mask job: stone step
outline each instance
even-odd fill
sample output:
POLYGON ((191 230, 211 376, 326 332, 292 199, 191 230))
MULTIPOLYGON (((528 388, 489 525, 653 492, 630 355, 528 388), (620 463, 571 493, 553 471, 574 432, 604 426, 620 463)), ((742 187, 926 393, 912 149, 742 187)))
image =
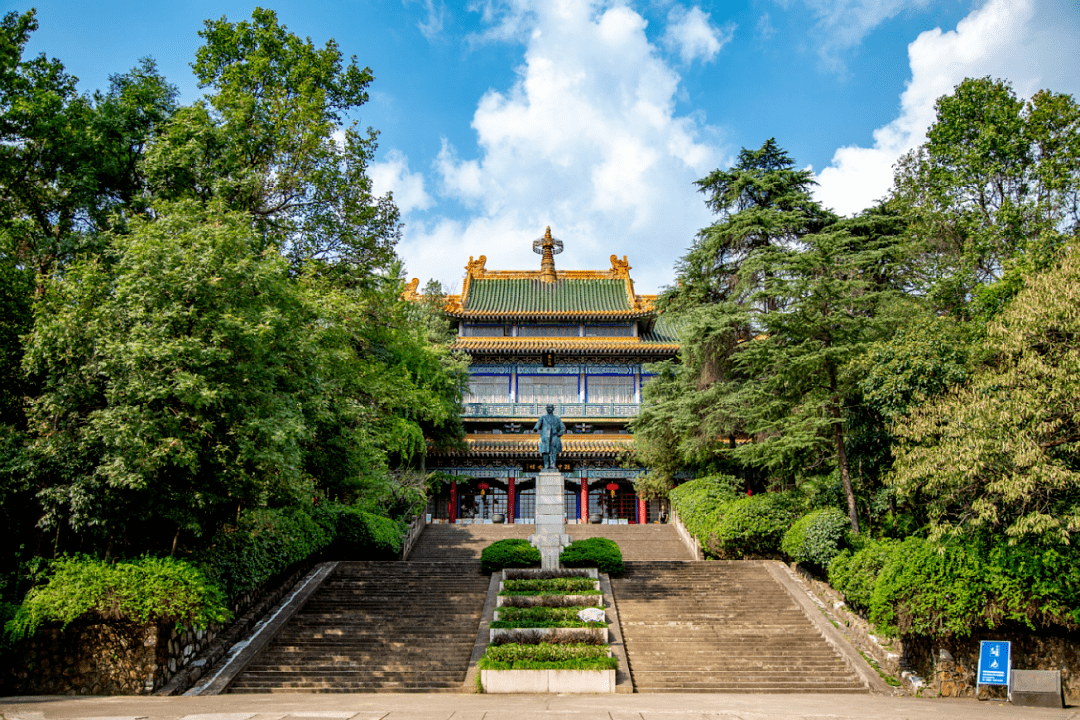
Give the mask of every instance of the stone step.
POLYGON ((612 580, 632 677, 638 692, 862 692, 868 691, 761 562, 629 562, 624 577, 612 580))

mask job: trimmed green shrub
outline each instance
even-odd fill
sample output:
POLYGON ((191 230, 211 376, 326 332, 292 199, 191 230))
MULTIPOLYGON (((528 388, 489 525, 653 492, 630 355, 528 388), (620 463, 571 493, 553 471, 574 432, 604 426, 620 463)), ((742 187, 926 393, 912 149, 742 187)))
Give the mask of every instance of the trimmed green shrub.
POLYGON ((687 529, 704 547, 709 537, 716 534, 716 527, 725 505, 741 497, 741 481, 733 476, 723 475, 714 475, 691 480, 676 487, 669 491, 669 499, 681 522, 687 529))
POLYGON ((1070 631, 1080 626, 1080 551, 1072 547, 1048 544, 981 544, 973 541, 966 544, 946 545, 918 538, 909 538, 892 547, 877 579, 871 599, 869 617, 881 633, 892 636, 904 634, 938 637, 965 637, 982 628, 992 629, 1004 623, 1017 623, 1032 628, 1054 626, 1070 631))
POLYGON ((610 539, 597 537, 572 542, 560 554, 560 563, 568 567, 596 567, 599 571, 614 576, 622 575, 624 568, 621 551, 616 543, 610 539))
POLYGON ((752 556, 775 556, 779 554, 781 538, 797 517, 797 500, 789 493, 763 493, 731 502, 723 506, 715 531, 703 544, 710 554, 722 559, 734 559, 752 556))
POLYGON ((814 511, 802 517, 791 526, 783 536, 781 546, 782 551, 797 562, 808 564, 823 570, 828 568, 831 561, 840 550, 840 546, 850 525, 848 517, 834 506, 814 511))
POLYGON ((508 594, 512 592, 535 592, 558 593, 594 591, 596 580, 589 577, 563 577, 561 578, 508 579, 503 582, 504 594, 508 594))
POLYGON ((864 612, 869 610, 877 578, 897 543, 891 540, 869 541, 862 548, 855 552, 847 549, 841 551, 833 557, 828 567, 828 579, 833 588, 844 595, 846 601, 852 608, 864 612))
POLYGON ((244 512, 235 527, 230 527, 215 536, 209 547, 197 555, 197 563, 203 571, 221 585, 229 599, 235 599, 288 569, 293 565, 324 549, 334 537, 335 529, 325 513, 318 515, 323 522, 318 523, 308 514, 296 509, 258 509, 244 512))
POLYGON ((499 622, 506 621, 568 621, 585 626, 586 622, 581 620, 576 616, 580 611, 586 609, 586 605, 572 605, 565 607, 549 607, 545 606, 523 607, 500 607, 495 609, 499 616, 499 622))
POLYGON ((111 563, 86 556, 62 557, 51 564, 51 576, 47 583, 31 589, 5 629, 13 639, 29 637, 44 623, 59 622, 65 626, 82 617, 88 616, 142 623, 179 623, 202 627, 227 621, 231 617, 220 588, 193 565, 179 559, 146 557, 126 562, 111 563))
POLYGON ((525 539, 506 539, 494 542, 483 550, 481 554, 481 568, 483 572, 490 573, 506 568, 523 568, 539 566, 541 562, 540 552, 525 539))
POLYGON ((402 551, 403 533, 399 524, 391 519, 373 514, 350 506, 338 504, 330 504, 318 511, 317 516, 321 521, 325 516, 331 524, 334 538, 326 550, 326 554, 329 559, 346 560, 388 560, 397 559, 402 551))
POLYGON ((608 657, 608 648, 604 645, 577 643, 571 644, 557 643, 524 644, 509 643, 497 645, 490 645, 478 664, 479 669, 486 670, 535 669, 611 669, 618 667, 618 658, 608 657))

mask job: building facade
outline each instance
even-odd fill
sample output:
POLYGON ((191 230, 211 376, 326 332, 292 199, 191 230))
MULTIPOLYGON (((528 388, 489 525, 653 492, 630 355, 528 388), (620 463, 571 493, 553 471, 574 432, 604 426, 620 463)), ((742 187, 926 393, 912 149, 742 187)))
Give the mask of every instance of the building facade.
MULTIPOLYGON (((659 507, 637 498, 632 481, 645 471, 626 462, 633 442, 626 425, 640 410, 642 385, 649 379, 647 364, 674 357, 679 348, 675 334, 654 309, 655 296, 636 295, 627 260, 611 256, 611 269, 598 271, 556 271, 553 259, 563 246, 548 230, 533 248, 542 257, 540 271, 488 271, 485 256, 469 260, 461 294, 447 298, 446 311, 459 333, 454 347, 470 355, 470 383, 464 406, 467 451, 430 451, 427 469, 440 470, 456 478, 428 506, 433 522, 484 523, 501 514, 510 523, 533 522, 535 478, 542 466, 534 424, 550 403, 568 428, 557 463, 563 476, 566 522, 645 523, 659 520, 659 507)), ((405 294, 414 298, 418 280, 413 280, 405 294)))

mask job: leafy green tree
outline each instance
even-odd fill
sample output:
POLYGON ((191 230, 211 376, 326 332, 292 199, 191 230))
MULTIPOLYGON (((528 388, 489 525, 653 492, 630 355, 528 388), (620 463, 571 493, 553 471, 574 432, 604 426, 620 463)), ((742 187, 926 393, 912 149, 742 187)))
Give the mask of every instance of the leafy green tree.
POLYGON ((729 171, 716 170, 696 183, 707 197, 706 204, 720 218, 718 222, 700 231, 690 251, 676 265, 677 284, 662 297, 662 306, 675 309, 727 301, 744 302, 760 285, 762 278, 740 271, 749 255, 760 249, 791 244, 806 234, 821 229, 832 217, 812 199, 813 173, 806 170, 796 170, 793 159, 770 138, 757 150, 742 149, 735 165, 729 171))
POLYGON ((935 535, 995 533, 1022 540, 1043 538, 1070 545, 1080 529, 1080 284, 1080 252, 1070 246, 1057 267, 1029 277, 1025 287, 988 327, 987 344, 992 356, 976 370, 971 379, 926 404, 914 408, 894 429, 900 441, 890 482, 903 497, 926 508, 935 535))
POLYGON ((135 219, 130 233, 113 235, 110 262, 90 257, 73 265, 65 276, 53 282, 36 308, 36 325, 27 345, 25 363, 30 375, 42 378, 43 391, 30 403, 31 452, 45 512, 42 525, 122 540, 129 528, 158 548, 168 539, 174 547, 181 530, 205 536, 241 507, 286 500, 303 491, 302 444, 308 434, 303 401, 312 391, 314 361, 304 304, 282 258, 275 251, 263 252, 246 216, 219 208, 203 208, 189 202, 155 208, 155 220, 135 219))
POLYGON ((129 73, 112 77, 109 92, 87 96, 76 93, 76 78, 66 72, 60 61, 43 56, 23 59, 26 42, 38 26, 33 10, 22 14, 9 12, 0 23, 0 239, 5 243, 0 252, 37 271, 39 293, 44 279, 81 251, 101 249, 98 234, 129 213, 143 209, 145 184, 138 168, 147 142, 174 109, 176 90, 162 79, 149 59, 129 73))
POLYGON ((1023 275, 1051 266, 1057 251, 1080 231, 1080 107, 1071 96, 1041 90, 1028 101, 1018 99, 1007 81, 968 78, 936 102, 937 116, 924 145, 903 157, 897 167, 894 196, 910 219, 912 236, 920 242, 924 253, 919 268, 922 286, 941 308, 965 318, 971 313, 992 316, 1023 286, 1023 275))
POLYGON ((398 212, 389 197, 374 199, 366 170, 376 148, 374 130, 361 135, 353 123, 346 125, 348 114, 367 101, 367 88, 373 78, 369 69, 359 69, 354 57, 346 64, 333 40, 321 48, 290 33, 271 10, 256 8, 249 22, 207 21, 200 34, 204 40, 193 65, 201 87, 210 91, 205 100, 177 111, 160 139, 149 148, 146 166, 154 193, 165 199, 193 198, 205 202, 217 198, 229 208, 247 213, 264 242, 287 253, 295 269, 312 260, 322 261, 361 278, 391 262, 398 233, 398 212))

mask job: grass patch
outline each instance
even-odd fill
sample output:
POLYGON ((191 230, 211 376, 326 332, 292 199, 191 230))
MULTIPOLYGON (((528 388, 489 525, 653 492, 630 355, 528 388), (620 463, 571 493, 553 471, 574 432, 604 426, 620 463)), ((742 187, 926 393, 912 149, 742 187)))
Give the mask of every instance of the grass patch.
POLYGON ((502 595, 503 603, 498 609, 511 607, 516 608, 535 607, 539 606, 550 607, 566 607, 586 605, 592 607, 602 607, 603 603, 602 595, 598 593, 585 595, 593 600, 582 600, 582 594, 569 595, 561 594, 526 595, 502 595))
POLYGON ((584 643, 553 643, 527 644, 507 643, 496 646, 489 646, 484 657, 477 663, 480 669, 494 670, 549 669, 601 670, 617 668, 618 660, 613 657, 608 657, 608 648, 604 645, 584 643))
POLYGON ((576 619, 572 620, 537 619, 524 619, 520 620, 501 620, 490 623, 489 627, 493 629, 547 628, 574 628, 578 627, 597 628, 606 627, 606 623, 598 622, 587 622, 576 619))
POLYGON ((542 579, 538 578, 524 579, 508 579, 503 582, 503 592, 526 593, 565 593, 569 592, 580 593, 586 591, 596 592, 596 581, 587 577, 561 577, 542 579))

